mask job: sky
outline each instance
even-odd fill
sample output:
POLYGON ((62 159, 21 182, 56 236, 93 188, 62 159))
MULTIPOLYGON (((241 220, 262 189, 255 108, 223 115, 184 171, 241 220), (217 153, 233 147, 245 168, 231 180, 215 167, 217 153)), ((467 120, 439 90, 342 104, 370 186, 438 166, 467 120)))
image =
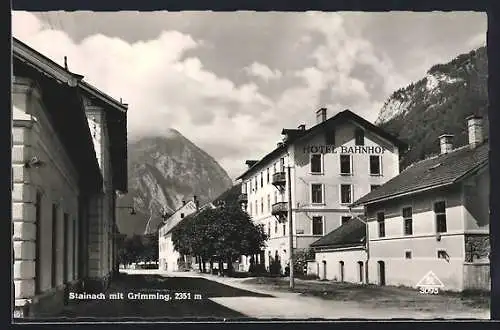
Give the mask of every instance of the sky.
POLYGON ((12 12, 12 30, 14 36, 61 65, 66 55, 69 71, 84 75, 84 80, 111 96, 128 104, 128 129, 129 141, 145 136, 168 135, 173 128, 214 157, 233 179, 245 170, 245 160, 260 158, 272 150, 281 139, 281 128, 295 128, 302 123, 311 128, 315 121, 315 110, 326 106, 329 117, 347 108, 372 122, 376 120, 382 106, 392 92, 424 77, 428 69, 434 64, 445 63, 457 56, 485 44, 487 27, 487 15, 479 12, 386 12, 378 13, 356 12, 286 12, 83 12, 61 12, 12 12))

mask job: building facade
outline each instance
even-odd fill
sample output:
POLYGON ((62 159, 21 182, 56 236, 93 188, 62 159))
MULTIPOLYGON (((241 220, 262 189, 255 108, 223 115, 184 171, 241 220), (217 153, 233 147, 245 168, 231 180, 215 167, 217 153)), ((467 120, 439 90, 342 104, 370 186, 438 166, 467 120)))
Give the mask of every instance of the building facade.
POLYGON ((350 205, 356 199, 375 189, 399 173, 399 151, 405 144, 347 109, 328 119, 326 109, 322 108, 316 112, 317 124, 306 131, 305 125, 301 125, 296 129, 283 129, 284 140, 275 149, 258 161, 247 161, 248 170, 239 177, 242 182, 242 203, 255 222, 264 225, 270 237, 266 248, 255 260, 269 268, 272 263, 278 261, 283 271, 289 259, 288 192, 291 187, 293 230, 293 249, 304 249, 327 233, 337 228, 353 214, 363 214, 363 208, 348 209, 350 205))
POLYGON ((182 257, 178 251, 176 251, 172 240, 172 230, 186 217, 197 212, 198 209, 197 200, 192 200, 187 202, 183 202, 183 205, 178 209, 166 220, 164 225, 159 228, 158 235, 159 235, 158 242, 159 254, 158 258, 159 264, 159 269, 165 271, 170 271, 172 272, 179 271, 179 263, 182 257))
POLYGON ((468 118, 468 127, 469 145, 454 149, 450 135, 440 136, 441 154, 419 162, 409 167, 398 176, 375 191, 356 201, 355 205, 365 205, 368 220, 370 261, 369 265, 370 283, 416 287, 425 275, 431 272, 445 285, 442 289, 460 291, 467 289, 490 290, 489 259, 489 178, 488 157, 489 147, 483 136, 481 118, 474 116, 468 118))
POLYGON ((356 216, 350 219, 333 231, 310 245, 315 251, 316 273, 321 280, 330 280, 342 282, 361 283, 366 283, 367 279, 367 264, 368 256, 366 248, 366 232, 367 226, 364 218, 356 216))
POLYGON ((23 317, 54 314, 63 308, 68 290, 103 290, 113 273, 117 271, 116 256, 114 207, 116 191, 127 192, 126 117, 127 107, 82 81, 83 77, 70 72, 16 39, 13 39, 12 136, 12 197, 14 316, 23 317))

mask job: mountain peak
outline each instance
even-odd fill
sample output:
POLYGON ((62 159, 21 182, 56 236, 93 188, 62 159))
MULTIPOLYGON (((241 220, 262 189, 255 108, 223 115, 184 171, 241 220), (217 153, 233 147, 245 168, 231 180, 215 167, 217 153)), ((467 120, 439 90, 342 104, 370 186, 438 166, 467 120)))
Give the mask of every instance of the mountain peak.
POLYGON ((438 136, 445 133, 454 134, 454 143, 457 147, 466 144, 467 138, 467 131, 465 118, 472 113, 481 114, 485 119, 485 125, 487 125, 487 106, 488 102, 487 87, 488 65, 486 47, 481 47, 467 53, 461 54, 446 64, 438 64, 431 67, 423 78, 409 85, 394 92, 384 104, 375 123, 389 132, 409 142, 410 148, 406 154, 402 155, 402 166, 405 167, 412 163, 439 151, 438 136))
POLYGON ((216 160, 181 134, 177 129, 168 128, 160 135, 143 136, 129 143, 129 193, 121 199, 121 204, 133 205, 137 212, 136 217, 125 214, 119 222, 120 231, 128 235, 137 234, 143 234, 147 222, 150 230, 155 231, 162 222, 161 215, 164 211, 176 210, 184 201, 192 200, 195 195, 203 203, 210 201, 232 186, 232 181, 224 169, 218 164, 216 160))

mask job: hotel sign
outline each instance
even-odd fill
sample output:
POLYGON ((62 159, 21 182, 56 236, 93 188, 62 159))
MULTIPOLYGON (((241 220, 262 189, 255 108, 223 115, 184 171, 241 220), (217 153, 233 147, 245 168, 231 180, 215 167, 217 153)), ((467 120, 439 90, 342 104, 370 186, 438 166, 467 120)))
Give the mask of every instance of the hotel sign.
POLYGON ((319 153, 323 154, 328 153, 351 154, 384 154, 384 148, 379 146, 344 146, 336 147, 332 145, 309 145, 303 147, 303 153, 313 153, 315 154, 319 153))

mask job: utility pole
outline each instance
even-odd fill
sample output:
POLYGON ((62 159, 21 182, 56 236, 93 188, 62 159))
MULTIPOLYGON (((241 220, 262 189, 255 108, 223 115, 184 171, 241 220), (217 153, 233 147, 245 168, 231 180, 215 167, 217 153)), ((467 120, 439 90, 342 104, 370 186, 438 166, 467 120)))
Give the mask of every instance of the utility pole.
POLYGON ((291 166, 287 166, 288 198, 288 214, 289 236, 289 279, 290 281, 289 286, 292 290, 294 287, 294 271, 293 248, 293 232, 292 209, 292 205, 291 182, 291 166))

